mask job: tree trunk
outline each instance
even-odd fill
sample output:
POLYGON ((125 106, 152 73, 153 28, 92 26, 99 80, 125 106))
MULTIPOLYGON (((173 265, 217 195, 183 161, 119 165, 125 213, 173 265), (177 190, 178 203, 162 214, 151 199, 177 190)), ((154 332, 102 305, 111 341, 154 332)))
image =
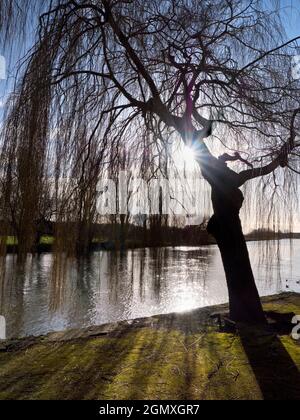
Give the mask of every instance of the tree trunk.
POLYGON ((221 253, 226 276, 229 294, 230 310, 230 316, 233 321, 238 322, 243 322, 252 324, 265 323, 266 321, 257 288, 255 283, 245 238, 243 232, 239 214, 244 198, 242 192, 226 176, 219 182, 212 185, 212 199, 214 210, 214 215, 211 219, 208 225, 208 230, 215 238, 221 253))

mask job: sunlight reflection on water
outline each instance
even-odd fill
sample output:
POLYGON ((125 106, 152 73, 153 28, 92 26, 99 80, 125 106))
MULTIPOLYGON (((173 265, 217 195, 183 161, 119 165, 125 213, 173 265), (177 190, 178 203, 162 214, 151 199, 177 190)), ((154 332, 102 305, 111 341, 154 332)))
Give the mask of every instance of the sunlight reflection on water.
MULTIPOLYGON (((180 247, 176 248, 144 249, 129 251, 124 254, 108 252, 97 252, 84 262, 71 264, 64 280, 53 285, 51 278, 52 255, 48 254, 28 259, 25 270, 17 272, 11 255, 7 257, 6 274, 0 293, 0 314, 5 316, 7 321, 7 332, 10 337, 44 334, 48 332, 100 324, 122 320, 149 316, 161 313, 180 312, 202 307, 226 302, 228 298, 221 260, 216 246, 204 246, 197 248, 180 247)), ((248 244, 257 283, 261 295, 275 294, 284 291, 300 291, 300 240, 287 241, 272 243, 257 242, 248 244)))

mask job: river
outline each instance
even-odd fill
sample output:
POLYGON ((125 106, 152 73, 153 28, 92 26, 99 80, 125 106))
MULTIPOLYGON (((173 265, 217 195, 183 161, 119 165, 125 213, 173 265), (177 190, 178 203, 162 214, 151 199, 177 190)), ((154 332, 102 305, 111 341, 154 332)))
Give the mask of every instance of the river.
MULTIPOLYGON (((186 247, 130 250, 123 254, 112 252, 97 252, 81 262, 74 261, 69 263, 62 275, 55 279, 52 274, 53 254, 44 254, 34 257, 29 256, 24 269, 18 268, 12 255, 7 256, 4 276, 0 285, 0 314, 6 317, 7 337, 19 337, 45 334, 52 331, 60 331, 71 328, 78 328, 165 313, 186 311, 196 308, 228 302, 225 278, 218 249, 214 246, 202 246, 195 248, 186 247)), ((252 242, 248 245, 256 280, 261 296, 276 294, 286 291, 300 292, 300 240, 283 240, 278 242, 252 242)))

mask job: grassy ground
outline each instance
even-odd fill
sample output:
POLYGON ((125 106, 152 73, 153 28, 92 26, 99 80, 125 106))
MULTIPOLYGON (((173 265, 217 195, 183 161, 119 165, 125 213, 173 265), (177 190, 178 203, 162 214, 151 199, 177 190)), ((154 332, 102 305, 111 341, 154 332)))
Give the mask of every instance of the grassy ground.
POLYGON ((300 314, 300 295, 286 294, 278 297, 264 299, 264 305, 273 320, 272 332, 238 326, 238 331, 226 332, 221 318, 211 318, 212 314, 226 311, 226 307, 207 308, 184 314, 175 314, 63 333, 54 333, 44 337, 6 342, 0 345, 0 399, 199 399, 203 400, 220 399, 300 399, 300 343, 290 338, 292 313, 300 314))
MULTIPOLYGON (((40 245, 53 245, 54 241, 54 237, 50 236, 42 236, 40 240, 40 245)), ((8 236, 6 240, 6 244, 9 246, 14 246, 18 245, 18 241, 16 237, 12 236, 8 236)))

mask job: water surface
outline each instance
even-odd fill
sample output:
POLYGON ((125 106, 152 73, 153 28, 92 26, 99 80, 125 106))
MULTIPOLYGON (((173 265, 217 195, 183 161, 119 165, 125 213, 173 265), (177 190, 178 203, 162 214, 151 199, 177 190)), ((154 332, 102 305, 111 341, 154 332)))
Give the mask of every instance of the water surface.
MULTIPOLYGON (((28 259, 24 270, 17 269, 13 256, 7 256, 6 263, 5 277, 0 284, 0 314, 6 316, 8 337, 16 337, 45 334, 51 331, 60 331, 65 329, 90 326, 123 320, 149 316, 162 313, 179 312, 201 307, 228 302, 228 297, 224 274, 218 249, 214 246, 203 246, 195 248, 186 247, 132 250, 125 253, 103 252, 94 253, 89 259, 79 262, 70 262, 65 274, 53 281, 52 270, 53 257, 51 253, 28 259)), ((259 291, 262 296, 280 293, 284 291, 295 291, 300 293, 300 240, 285 240, 278 242, 249 242, 249 250, 259 291)))

